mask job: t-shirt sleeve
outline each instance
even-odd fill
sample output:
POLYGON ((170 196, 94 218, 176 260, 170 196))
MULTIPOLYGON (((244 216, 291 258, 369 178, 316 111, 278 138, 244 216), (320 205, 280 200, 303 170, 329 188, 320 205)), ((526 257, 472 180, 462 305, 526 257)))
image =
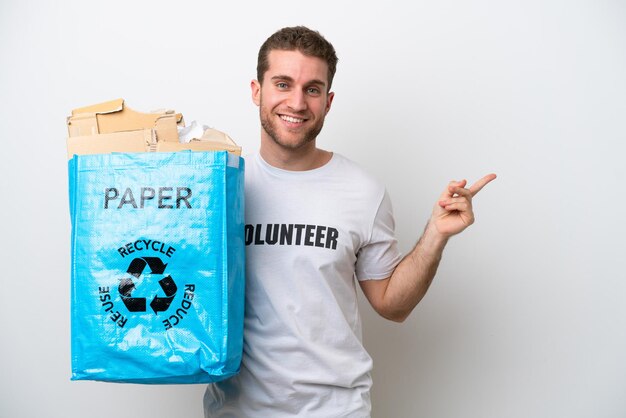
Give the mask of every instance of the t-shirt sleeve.
POLYGON ((357 254, 356 271, 356 276, 358 280, 371 280, 384 279, 390 276, 401 259, 401 255, 398 249, 397 241, 395 237, 395 224, 392 206, 390 198, 387 192, 385 191, 373 221, 370 238, 359 250, 357 254))

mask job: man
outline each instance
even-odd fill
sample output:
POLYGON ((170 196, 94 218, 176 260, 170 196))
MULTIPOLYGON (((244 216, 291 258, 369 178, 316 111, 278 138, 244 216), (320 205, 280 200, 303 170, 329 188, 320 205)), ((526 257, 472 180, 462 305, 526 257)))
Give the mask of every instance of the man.
POLYGON ((467 190, 465 181, 450 182, 436 205, 423 235, 414 249, 402 260, 397 249, 391 205, 384 187, 344 157, 316 147, 316 138, 331 107, 334 95, 330 90, 337 62, 334 48, 318 33, 304 27, 283 28, 266 40, 259 52, 257 78, 251 82, 252 100, 260 108, 261 142, 259 154, 246 159, 246 219, 247 275, 244 350, 241 372, 230 380, 209 386, 205 395, 205 413, 207 417, 265 418, 298 417, 369 417, 372 361, 361 343, 361 324, 357 306, 356 281, 376 311, 389 320, 403 321, 425 294, 434 276, 448 238, 473 223, 472 197, 496 175, 486 176, 467 190))

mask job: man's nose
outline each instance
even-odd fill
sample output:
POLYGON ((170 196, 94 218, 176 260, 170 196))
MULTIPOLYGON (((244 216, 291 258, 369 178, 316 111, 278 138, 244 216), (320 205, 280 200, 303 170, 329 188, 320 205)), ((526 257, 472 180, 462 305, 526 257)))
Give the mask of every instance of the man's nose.
POLYGON ((302 111, 306 109, 307 105, 304 92, 297 90, 293 90, 290 94, 288 98, 287 104, 289 108, 293 109, 295 111, 302 111))

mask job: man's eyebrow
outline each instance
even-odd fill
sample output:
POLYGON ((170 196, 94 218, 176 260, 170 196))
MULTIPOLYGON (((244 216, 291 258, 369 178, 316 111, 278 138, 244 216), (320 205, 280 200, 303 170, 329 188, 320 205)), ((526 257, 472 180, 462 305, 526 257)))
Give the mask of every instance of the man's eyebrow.
POLYGON ((324 81, 316 79, 312 80, 306 84, 311 85, 318 85, 325 88, 326 84, 324 81))
POLYGON ((294 81, 292 77, 285 75, 277 75, 272 77, 271 76, 271 80, 276 81, 287 81, 292 82, 294 81))

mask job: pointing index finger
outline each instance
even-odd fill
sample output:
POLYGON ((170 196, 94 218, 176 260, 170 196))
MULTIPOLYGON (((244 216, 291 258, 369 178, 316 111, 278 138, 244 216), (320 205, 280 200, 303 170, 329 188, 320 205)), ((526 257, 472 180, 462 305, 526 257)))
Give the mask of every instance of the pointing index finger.
POLYGON ((485 176, 473 184, 469 189, 472 194, 472 196, 474 196, 485 186, 492 181, 497 177, 496 174, 491 173, 485 176))

